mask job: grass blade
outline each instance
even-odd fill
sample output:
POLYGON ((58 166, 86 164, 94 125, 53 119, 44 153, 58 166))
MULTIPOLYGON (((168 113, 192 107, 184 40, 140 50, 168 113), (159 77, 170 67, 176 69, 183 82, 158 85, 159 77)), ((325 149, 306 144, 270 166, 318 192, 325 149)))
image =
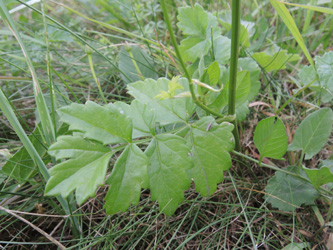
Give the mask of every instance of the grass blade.
POLYGON ((283 4, 287 4, 288 5, 302 8, 315 11, 319 12, 333 15, 333 9, 331 8, 322 7, 318 6, 308 5, 299 4, 283 2, 283 4))
POLYGON ((14 113, 10 104, 3 92, 1 88, 0 90, 0 109, 1 109, 13 128, 16 133, 20 139, 23 145, 26 149, 33 160, 38 167, 40 172, 43 176, 45 180, 49 179, 50 176, 46 167, 43 161, 39 155, 35 148, 29 139, 14 113))
MULTIPOLYGON (((37 166, 44 179, 47 180, 50 178, 49 172, 40 156, 23 129, 16 116, 8 100, 0 87, 0 109, 1 109, 16 133, 20 139, 22 143, 37 166)), ((61 196, 57 196, 57 198, 64 210, 67 215, 71 214, 71 211, 66 200, 64 200, 61 196)), ((70 217, 73 223, 74 227, 74 233, 77 233, 81 231, 76 217, 70 217)))
POLYGON ((276 0, 269 0, 271 4, 275 9, 283 21, 294 37, 301 48, 306 57, 312 66, 315 68, 315 66, 312 58, 299 31, 293 19, 288 10, 284 4, 276 0))
POLYGON ((24 55, 26 62, 27 63, 32 76, 33 86, 36 104, 37 108, 40 118, 44 135, 47 143, 50 144, 55 141, 55 135, 53 126, 51 118, 38 80, 34 67, 21 37, 8 11, 4 1, 0 1, 0 15, 5 23, 12 32, 19 44, 24 55))

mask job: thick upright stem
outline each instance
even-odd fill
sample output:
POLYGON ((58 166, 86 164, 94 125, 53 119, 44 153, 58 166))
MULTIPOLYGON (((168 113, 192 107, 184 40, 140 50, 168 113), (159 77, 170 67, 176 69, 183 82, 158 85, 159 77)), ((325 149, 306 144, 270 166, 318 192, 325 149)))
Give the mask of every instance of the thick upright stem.
MULTIPOLYGON (((230 70, 229 91, 228 114, 232 116, 235 114, 236 89, 237 75, 237 69, 239 49, 240 31, 240 10, 241 0, 232 0, 232 26, 231 33, 232 31, 231 42, 231 53, 230 70)), ((233 122, 235 127, 233 132, 235 139, 236 146, 236 150, 239 151, 240 149, 240 143, 238 129, 236 120, 233 122)))

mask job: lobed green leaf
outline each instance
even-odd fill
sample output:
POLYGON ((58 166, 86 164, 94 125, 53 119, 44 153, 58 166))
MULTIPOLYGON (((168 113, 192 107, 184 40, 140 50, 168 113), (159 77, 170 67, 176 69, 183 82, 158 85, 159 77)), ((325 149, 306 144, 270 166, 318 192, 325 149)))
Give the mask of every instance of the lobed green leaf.
POLYGON ((59 109, 58 113, 62 121, 70 125, 68 129, 82 131, 85 137, 102 142, 104 144, 118 143, 131 142, 132 138, 132 124, 131 119, 124 114, 122 114, 120 110, 111 103, 105 106, 101 106, 93 102, 89 101, 85 104, 78 104, 74 103, 70 105, 59 109))
POLYGON ((181 41, 180 51, 181 51, 184 60, 187 61, 194 62, 197 58, 201 58, 208 53, 211 48, 213 42, 221 33, 218 27, 218 23, 216 17, 209 13, 205 11, 201 5, 195 3, 195 7, 183 7, 179 8, 179 14, 177 17, 179 22, 177 23, 178 27, 182 30, 184 34, 189 36, 187 38, 181 41))
POLYGON ((176 135, 168 134, 159 134, 151 142, 145 152, 149 159, 151 164, 148 168, 149 184, 151 192, 151 199, 158 201, 161 212, 162 211, 169 216, 173 214, 177 208, 179 203, 184 200, 184 191, 190 187, 191 180, 188 177, 186 171, 194 165, 190 155, 190 148, 186 145, 186 141, 182 138, 176 135))
MULTIPOLYGON (((128 85, 128 93, 134 97, 142 103, 147 105, 147 108, 156 111, 156 122, 160 122, 162 125, 180 122, 186 122, 192 115, 195 109, 195 105, 191 98, 179 98, 159 100, 156 96, 157 96, 163 91, 168 92, 169 88, 168 87, 169 80, 165 78, 160 78, 156 81, 152 79, 147 79, 144 81, 139 81, 128 85)), ((175 91, 175 95, 188 91, 188 81, 182 77, 178 82, 185 89, 178 89, 175 91)))
POLYGON ((147 104, 144 104, 138 101, 139 100, 135 100, 129 105, 123 102, 117 102, 113 104, 120 109, 120 112, 124 112, 124 114, 130 118, 131 118, 133 126, 133 133, 132 137, 137 138, 145 136, 150 136, 155 134, 155 126, 156 114, 155 110, 148 107, 147 104))
POLYGON ((150 163, 146 155, 142 152, 140 148, 133 144, 129 144, 118 158, 116 162, 110 177, 107 181, 107 184, 110 184, 109 190, 105 198, 105 207, 108 214, 113 214, 119 212, 124 212, 131 205, 129 204, 137 205, 140 198, 141 188, 149 188, 148 172, 147 168, 150 163))
POLYGON ((185 138, 187 140, 187 144, 191 147, 191 154, 193 158, 194 164, 193 168, 192 168, 187 171, 188 175, 195 183, 196 191, 201 193, 204 196, 208 196, 214 193, 217 188, 217 184, 222 182, 224 176, 223 171, 228 170, 231 166, 231 158, 229 153, 234 147, 234 139, 232 134, 233 126, 232 124, 228 123, 217 124, 212 117, 205 117, 191 125, 190 129, 185 138))
POLYGON ((106 173, 109 161, 113 153, 109 148, 102 145, 102 144, 90 141, 83 138, 79 135, 75 136, 62 136, 58 137, 58 141, 49 148, 49 153, 58 159, 69 158, 68 160, 58 164, 49 170, 51 176, 46 185, 45 190, 45 195, 61 195, 66 198, 72 191, 76 190, 76 199, 79 204, 81 204, 89 198, 87 197, 93 197, 98 187, 104 183, 106 173))

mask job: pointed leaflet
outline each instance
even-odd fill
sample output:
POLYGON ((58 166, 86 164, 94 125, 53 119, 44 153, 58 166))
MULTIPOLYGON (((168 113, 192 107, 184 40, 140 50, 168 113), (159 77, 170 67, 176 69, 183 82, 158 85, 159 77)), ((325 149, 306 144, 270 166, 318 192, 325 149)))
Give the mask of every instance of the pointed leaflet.
POLYGON ((323 108, 309 115, 303 120, 299 126, 296 131, 292 142, 287 149, 290 151, 294 151, 302 149, 305 154, 305 159, 309 159, 319 152, 326 143, 331 133, 332 128, 333 112, 330 108, 323 108))
POLYGON ((192 124, 189 132, 185 138, 192 149, 191 153, 194 163, 194 167, 188 170, 188 176, 194 180, 196 191, 200 192, 204 196, 208 196, 214 193, 216 190, 218 183, 222 182, 224 176, 223 171, 228 170, 231 166, 231 158, 228 152, 234 148, 234 139, 232 134, 233 126, 232 124, 228 123, 217 124, 212 117, 204 117, 197 122, 192 124))
POLYGON ((145 152, 149 159, 151 164, 148 168, 149 184, 151 192, 151 196, 152 200, 157 200, 159 204, 160 210, 169 216, 173 214, 177 208, 178 204, 184 200, 184 191, 190 187, 191 181, 186 174, 186 170, 192 167, 193 163, 191 158, 189 155, 190 149, 186 145, 186 141, 182 138, 178 136, 170 134, 159 134, 151 142, 145 152))
POLYGON ((139 201, 140 197, 140 193, 142 188, 148 188, 148 173, 147 168, 149 164, 149 161, 147 157, 137 146, 133 144, 129 144, 122 153, 119 157, 116 162, 113 170, 110 177, 107 181, 107 184, 110 184, 109 190, 105 198, 106 202, 104 207, 105 207, 108 214, 113 214, 119 212, 123 212, 131 205, 129 204, 137 205, 139 201))
POLYGON ((281 159, 284 154, 286 153, 288 145, 288 141, 284 125, 281 120, 275 117, 271 117, 260 121, 257 126, 254 133, 254 143, 258 149, 260 153, 260 160, 264 157, 269 157, 275 159, 281 159))
MULTIPOLYGON (((266 197, 267 201, 272 204, 272 206, 276 207, 280 210, 285 211, 293 211, 297 207, 303 204, 313 204, 315 200, 319 195, 319 194, 312 184, 306 181, 291 175, 284 173, 280 172, 276 172, 274 177, 271 178, 268 183, 265 190, 267 194, 266 197)), ((292 172, 296 172, 297 167, 290 166, 286 170, 292 172)), ((302 169, 301 172, 301 176, 306 178, 306 175, 302 169)))
POLYGON ((131 118, 133 126, 133 138, 137 138, 145 136, 149 136, 153 134, 155 134, 155 120, 156 114, 155 110, 148 108, 148 106, 147 105, 142 103, 137 100, 133 100, 135 101, 132 101, 131 105, 129 105, 123 102, 117 102, 113 104, 120 109, 120 112, 124 112, 124 114, 130 118, 131 118))
MULTIPOLYGON (((195 106, 191 98, 180 98, 160 100, 156 96, 162 93, 160 92, 163 91, 168 92, 169 88, 168 87, 169 80, 165 78, 160 78, 156 81, 151 79, 147 79, 144 81, 139 81, 128 85, 129 94, 134 97, 142 103, 147 105, 148 108, 156 111, 156 122, 159 122, 164 125, 167 124, 187 121, 191 116, 194 111, 195 106)), ((185 90, 179 89, 175 90, 175 95, 188 91, 188 80, 182 78, 177 81, 185 90)))
POLYGON ((49 170, 51 177, 46 184, 45 193, 47 195, 61 195, 66 198, 75 188, 76 190, 76 199, 79 204, 81 204, 90 197, 94 196, 98 186, 104 183, 108 163, 113 153, 106 147, 99 143, 92 142, 84 139, 80 136, 58 136, 58 141, 49 148, 49 154, 57 158, 57 159, 70 158, 70 159, 59 164, 58 164, 49 170))
POLYGON ((132 138, 132 123, 130 119, 111 103, 105 106, 101 106, 93 102, 89 101, 84 105, 74 103, 69 106, 61 108, 58 111, 61 120, 70 125, 69 130, 78 130, 84 132, 85 137, 99 141, 105 144, 128 142, 130 142, 132 138))

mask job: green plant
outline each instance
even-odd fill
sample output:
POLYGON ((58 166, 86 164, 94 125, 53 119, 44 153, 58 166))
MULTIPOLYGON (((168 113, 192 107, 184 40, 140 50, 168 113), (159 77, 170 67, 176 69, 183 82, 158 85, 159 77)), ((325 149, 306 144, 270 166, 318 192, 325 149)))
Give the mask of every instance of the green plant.
MULTIPOLYGON (((49 153, 58 160, 66 158, 70 159, 50 169, 51 177, 46 186, 46 194, 51 195, 59 194, 66 197, 76 188, 76 199, 80 205, 90 196, 94 195, 98 186, 104 183, 108 163, 112 155, 118 155, 113 171, 106 183, 110 184, 110 189, 106 197, 106 212, 114 213, 125 210, 131 205, 139 202, 141 188, 150 188, 153 200, 158 201, 162 211, 168 215, 172 214, 183 199, 185 191, 193 180, 196 186, 196 190, 204 196, 208 196, 215 192, 217 184, 223 180, 223 172, 231 167, 231 158, 228 152, 233 149, 235 141, 231 133, 235 127, 229 123, 220 123, 224 120, 231 120, 234 114, 230 113, 230 118, 219 111, 227 106, 227 95, 234 96, 236 92, 225 87, 222 91, 214 91, 215 84, 223 88, 220 82, 221 74, 219 64, 228 62, 218 58, 228 58, 228 53, 220 55, 219 46, 230 46, 230 40, 222 36, 216 18, 196 4, 194 8, 185 7, 180 9, 178 26, 189 37, 181 43, 180 50, 186 53, 188 46, 195 47, 204 42, 205 49, 201 55, 191 56, 190 60, 202 64, 203 70, 190 73, 184 63, 171 29, 164 1, 162 1, 162 7, 175 49, 187 79, 176 78, 171 81, 161 78, 156 81, 149 79, 128 84, 128 91, 136 100, 129 105, 119 102, 102 107, 89 101, 86 105, 73 104, 58 110, 60 120, 68 124, 70 130, 79 131, 70 136, 59 137, 57 142, 50 147, 49 153), (194 28, 190 25, 198 15, 201 19, 194 28), (191 81, 194 74, 199 74, 199 80, 191 81), (208 115, 211 113, 218 116, 218 121, 208 115), (147 146, 144 152, 137 145, 147 146), (167 92, 169 98, 161 98, 167 92), (196 110, 200 116, 193 116, 196 110)), ((250 72, 245 70, 238 73, 238 94, 233 99, 237 106, 247 101, 250 91, 250 72)), ((233 64, 232 74, 236 75, 237 64, 233 64)), ((236 81, 236 77, 225 85, 230 86, 236 81)), ((131 69, 140 75, 138 66, 131 69)), ((238 37, 238 32, 233 36, 238 37)), ((252 93, 251 98, 257 93, 252 93)), ((238 51, 237 47, 232 51, 238 51)), ((133 61, 133 55, 129 54, 133 61)))
MULTIPOLYGON (((70 159, 50 169, 51 177, 46 186, 46 194, 51 195, 59 194, 66 197, 75 189, 77 202, 81 205, 88 197, 94 195, 98 186, 104 183, 109 160, 114 154, 118 157, 111 174, 106 183, 110 185, 105 207, 109 213, 124 211, 132 204, 138 204, 141 188, 150 188, 153 200, 159 201, 160 209, 168 215, 172 214, 184 197, 184 192, 193 180, 197 190, 204 196, 208 196, 215 192, 217 184, 223 180, 223 171, 228 170, 231 165, 229 152, 234 148, 235 139, 230 133, 235 127, 228 123, 218 123, 232 118, 234 112, 243 112, 244 107, 258 92, 256 71, 258 66, 244 63, 252 62, 250 58, 243 58, 239 64, 246 69, 237 72, 237 47, 232 47, 230 73, 228 78, 226 68, 221 64, 226 63, 227 54, 220 54, 223 47, 230 48, 230 40, 222 36, 216 17, 205 11, 197 3, 193 8, 187 7, 179 9, 178 26, 187 37, 178 48, 167 13, 166 2, 162 1, 162 9, 178 59, 187 79, 177 77, 171 80, 160 78, 156 80, 149 79, 127 84, 128 93, 136 99, 129 105, 121 102, 100 106, 91 102, 84 105, 75 104, 58 110, 61 121, 67 123, 71 131, 77 131, 71 136, 58 137, 58 142, 50 146, 49 153, 57 159, 70 159), (190 67, 186 67, 183 58, 193 63, 190 67), (229 107, 228 116, 225 107, 229 107), (217 119, 213 118, 210 114, 216 115, 217 119)), ((259 123, 255 132, 254 141, 261 155, 259 163, 266 157, 281 159, 287 149, 287 139, 283 124, 280 119, 269 118, 259 123)), ((270 56, 263 52, 254 54, 253 58, 269 71, 277 70, 283 68, 286 62, 300 59, 295 55, 287 55, 285 51, 278 51, 270 56), (269 62, 276 58, 275 65, 269 62)), ((141 70, 134 60, 139 54, 134 57, 129 46, 127 57, 121 58, 120 63, 128 57, 134 66, 125 70, 129 72, 136 72, 139 78, 143 78, 142 71, 146 62, 138 60, 141 70)), ((271 180, 266 191, 271 195, 279 197, 273 190, 280 179, 286 181, 286 177, 278 176, 271 180)), ((304 175, 300 175, 298 182, 312 186, 304 175)), ((232 38, 237 40, 231 44, 238 44, 239 33, 235 27, 232 38)), ((296 131, 294 142, 289 148, 293 149, 299 137, 296 131)), ((318 193, 310 199, 304 198, 307 203, 312 203, 318 193)), ((327 133, 320 144, 319 151, 327 139, 327 133)), ((234 0, 233 9, 237 12, 239 7, 234 0)), ((241 26, 237 18, 231 22, 241 26)), ((327 116, 326 125, 330 123, 331 116, 327 116)), ((287 178, 297 179, 297 173, 287 178)), ((289 200, 283 194, 281 199, 289 200)), ((238 115, 238 120, 246 118, 238 115)), ((295 193, 289 189, 289 195, 295 193)), ((239 13, 232 13, 239 18, 239 13)), ((305 188, 300 191, 306 193, 305 188)))
MULTIPOLYGON (((194 181, 195 190, 205 197, 212 195, 224 177, 224 172, 231 168, 231 153, 277 172, 266 187, 266 200, 281 210, 292 211, 303 204, 312 204, 320 195, 329 201, 331 190, 322 185, 332 182, 332 170, 330 161, 323 161, 321 169, 309 169, 302 166, 304 155, 306 161, 318 153, 327 142, 332 126, 332 111, 328 108, 322 108, 307 117, 297 129, 288 154, 296 156, 298 163, 283 169, 267 163, 266 158, 281 160, 286 153, 288 144, 282 111, 297 95, 310 88, 316 91, 317 103, 328 103, 331 99, 332 88, 330 71, 333 54, 329 52, 312 60, 294 22, 284 4, 277 1, 271 1, 301 46, 311 65, 303 68, 299 74, 300 82, 295 81, 299 90, 282 104, 271 102, 276 116, 261 120, 254 131, 254 142, 260 153, 258 161, 232 149, 239 142, 236 122, 241 125, 249 113, 249 104, 258 95, 260 87, 260 72, 274 73, 301 58, 276 45, 259 52, 247 53, 251 43, 251 23, 241 22, 239 13, 240 1, 233 1, 233 11, 236 15, 226 12, 215 15, 207 11, 200 5, 179 8, 177 26, 185 37, 178 42, 174 35, 166 3, 162 1, 162 9, 177 58, 173 59, 173 51, 148 38, 90 18, 68 7, 66 9, 104 27, 162 48, 160 53, 170 59, 170 64, 183 72, 184 76, 173 76, 173 71, 166 72, 171 79, 160 78, 155 59, 139 46, 127 44, 122 47, 118 57, 119 65, 112 64, 120 73, 120 80, 127 84, 127 93, 135 99, 129 104, 122 102, 111 102, 103 106, 89 100, 86 104, 74 104, 59 108, 56 117, 53 104, 50 112, 54 128, 56 122, 67 124, 59 127, 64 130, 53 129, 58 136, 57 142, 40 148, 38 143, 43 140, 43 132, 40 137, 34 135, 27 139, 25 133, 20 133, 25 146, 1 169, 3 173, 21 182, 31 181, 37 172, 32 161, 22 168, 18 161, 22 158, 34 159, 47 176, 45 194, 69 197, 74 190, 79 204, 94 196, 97 189, 105 184, 110 186, 105 198, 105 210, 111 214, 127 210, 130 205, 138 205, 142 189, 150 189, 152 200, 158 201, 160 210, 168 215, 173 214, 184 198, 184 193, 194 181), (51 169, 45 170, 45 163, 40 158, 46 153, 46 147, 54 165, 51 169), (115 161, 109 176, 110 159, 115 161), (226 33, 231 29, 231 41, 226 33), (36 148, 30 152, 30 158, 26 150, 36 148), (299 157, 296 150, 302 150, 299 157), (311 130, 312 125, 318 129, 311 130)), ((87 45, 86 52, 94 82, 104 103, 108 100, 97 77, 93 63, 93 45, 87 45)), ((5 102, 6 98, 1 96, 1 106, 9 120, 16 116, 9 111, 10 104, 5 102)), ((51 93, 57 88, 52 83, 50 62, 48 72, 51 93)), ((126 27, 132 27, 131 23, 116 15, 117 19, 126 27)), ((73 37, 82 42, 83 38, 72 32, 73 37)), ((36 127, 36 134, 44 128, 43 124, 36 127)), ((51 104, 56 100, 56 96, 51 94, 51 104)), ((237 193, 243 212, 245 207, 237 193)), ((15 119, 11 124, 20 124, 15 119)), ((253 246, 255 241, 250 233, 253 246)), ((61 26, 66 32, 71 30, 61 26)), ((115 13, 112 7, 109 13, 115 13)), ((231 177, 234 187, 236 182, 231 177)), ((248 226, 250 221, 245 216, 248 226)))

